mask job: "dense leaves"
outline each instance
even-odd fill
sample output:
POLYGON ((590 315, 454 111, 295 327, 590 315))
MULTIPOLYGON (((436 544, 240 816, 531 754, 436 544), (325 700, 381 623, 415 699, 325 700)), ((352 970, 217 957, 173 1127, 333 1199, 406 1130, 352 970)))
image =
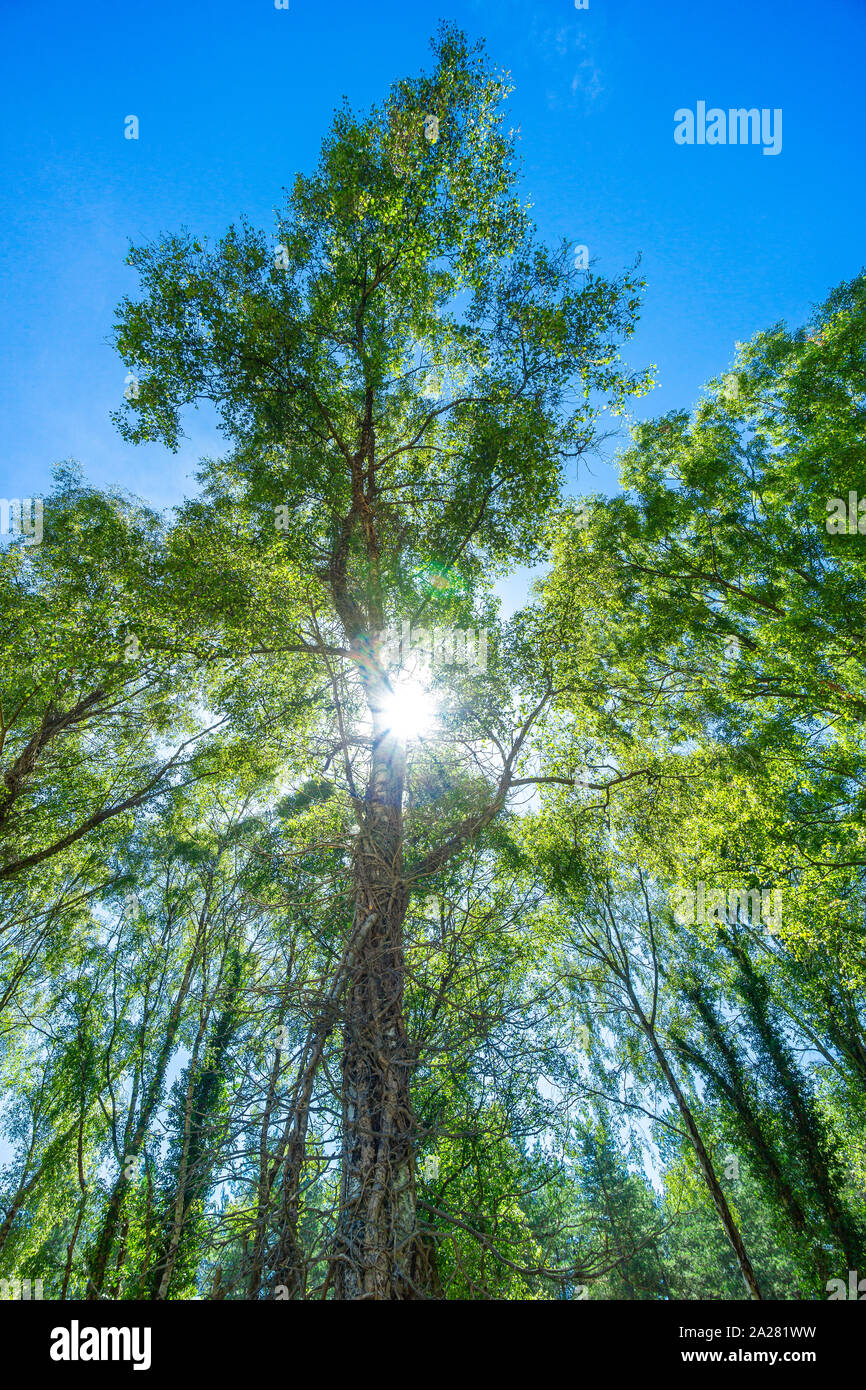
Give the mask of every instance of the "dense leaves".
POLYGON ((96 492, 71 464, 59 468, 40 546, 13 541, 0 567, 4 663, 0 699, 0 1066, 3 1071, 0 1276, 43 1279, 47 1297, 136 1299, 706 1299, 826 1297, 827 1282, 866 1265, 863 841, 864 533, 846 531, 864 441, 866 280, 839 286, 806 330, 759 333, 696 407, 634 428, 616 498, 563 498, 569 464, 597 440, 603 408, 618 414, 651 383, 619 356, 635 326, 641 282, 575 271, 564 250, 540 245, 519 197, 503 75, 447 25, 434 46, 434 72, 401 83, 367 116, 339 110, 315 171, 296 177, 272 237, 243 223, 212 246, 186 230, 129 252, 140 289, 118 309, 116 345, 139 384, 116 419, 125 438, 176 447, 190 406, 215 408, 227 449, 201 465, 199 493, 164 519, 133 498, 96 492), (517 563, 548 565, 526 609, 502 623, 492 586, 517 563), (399 651, 393 631, 414 636, 428 660, 399 651), (455 629, 475 633, 474 660, 452 640, 455 629))

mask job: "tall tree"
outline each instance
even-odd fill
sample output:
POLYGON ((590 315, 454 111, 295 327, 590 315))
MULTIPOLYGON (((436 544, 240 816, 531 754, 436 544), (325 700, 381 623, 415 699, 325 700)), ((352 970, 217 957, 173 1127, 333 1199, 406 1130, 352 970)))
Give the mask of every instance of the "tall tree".
POLYGON ((384 106, 363 119, 341 110, 314 174, 296 178, 274 245, 244 224, 211 250, 189 235, 130 252, 145 295, 121 306, 116 345, 140 379, 139 395, 118 418, 125 438, 177 443, 182 407, 203 398, 215 404, 234 452, 204 471, 208 502, 188 509, 175 542, 172 578, 177 606, 192 601, 192 639, 214 658, 269 661, 331 692, 330 730, 358 831, 352 852, 353 908, 343 957, 342 1180, 334 1285, 337 1298, 411 1298, 423 1293, 426 1264, 419 1253, 414 1162, 418 1136, 410 1089, 418 1054, 406 1026, 404 926, 412 891, 480 835, 506 805, 528 734, 546 699, 521 709, 500 678, 470 671, 454 681, 450 737, 468 750, 449 773, 451 824, 417 814, 417 851, 407 860, 406 792, 409 754, 390 713, 396 672, 382 636, 391 624, 489 625, 477 603, 487 575, 537 554, 538 519, 557 502, 563 465, 592 442, 596 391, 615 409, 644 384, 617 361, 617 343, 633 332, 639 284, 633 275, 614 282, 573 270, 565 254, 540 247, 516 197, 511 135, 501 131, 507 83, 459 33, 445 26, 437 42, 434 73, 397 84, 384 106), (477 777, 477 755, 484 746, 502 754, 497 774, 477 777), (429 582, 437 565, 455 580, 443 591, 429 582))

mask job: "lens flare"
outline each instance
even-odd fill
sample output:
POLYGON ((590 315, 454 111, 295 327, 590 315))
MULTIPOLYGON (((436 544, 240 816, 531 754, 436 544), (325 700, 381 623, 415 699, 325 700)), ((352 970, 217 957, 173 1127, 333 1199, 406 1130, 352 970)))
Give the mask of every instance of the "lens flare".
POLYGON ((392 694, 387 697, 382 709, 383 724, 394 736, 404 741, 418 740, 431 732, 436 720, 437 707, 435 698, 429 690, 416 679, 394 681, 392 694))

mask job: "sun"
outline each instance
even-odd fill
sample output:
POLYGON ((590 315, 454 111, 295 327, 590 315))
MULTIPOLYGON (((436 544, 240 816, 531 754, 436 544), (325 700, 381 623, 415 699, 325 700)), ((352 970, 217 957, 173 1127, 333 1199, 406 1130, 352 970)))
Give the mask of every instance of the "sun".
POLYGON ((437 715, 437 702, 432 694, 418 679, 392 679, 393 690, 384 703, 382 709, 383 724, 394 736, 403 741, 419 740, 431 732, 435 724, 437 715))

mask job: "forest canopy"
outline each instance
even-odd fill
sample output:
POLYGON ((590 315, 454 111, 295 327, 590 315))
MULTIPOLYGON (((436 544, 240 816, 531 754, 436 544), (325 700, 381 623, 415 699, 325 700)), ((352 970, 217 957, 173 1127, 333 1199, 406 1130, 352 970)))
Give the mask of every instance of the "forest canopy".
POLYGON ((296 175, 273 230, 238 223, 213 243, 184 228, 129 251, 138 289, 118 307, 113 340, 133 384, 115 420, 123 440, 177 448, 195 406, 215 410, 226 449, 200 463, 198 492, 167 516, 122 489, 97 489, 71 461, 58 466, 40 541, 16 535, 1 553, 0 840, 0 1280, 41 1279, 54 1300, 815 1299, 866 1263, 866 1035, 864 1029, 866 498, 860 503, 866 403, 866 275, 838 286, 802 328, 776 323, 733 351, 697 402, 631 428, 617 496, 567 494, 575 467, 654 382, 624 359, 646 289, 636 266, 608 279, 540 240, 523 200, 505 75, 455 28, 441 28, 430 73, 399 82, 370 113, 338 110, 313 173, 296 175), (527 564, 544 567, 525 606, 505 620, 495 584, 527 564))

